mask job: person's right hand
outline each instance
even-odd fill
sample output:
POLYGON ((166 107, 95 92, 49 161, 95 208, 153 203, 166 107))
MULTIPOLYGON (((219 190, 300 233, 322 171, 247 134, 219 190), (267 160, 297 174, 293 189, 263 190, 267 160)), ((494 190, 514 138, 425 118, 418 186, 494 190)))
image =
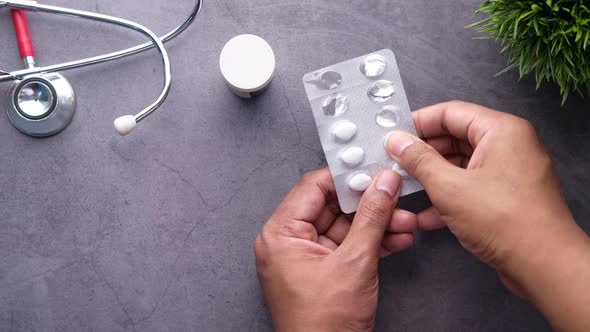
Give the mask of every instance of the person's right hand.
MULTIPOLYGON (((447 226, 466 249, 497 270, 506 286, 517 294, 526 297, 539 306, 556 328, 561 328, 567 310, 576 311, 570 299, 580 292, 590 293, 590 279, 580 282, 582 275, 590 276, 590 259, 580 254, 590 250, 588 238, 575 223, 561 192, 559 182, 548 154, 538 139, 534 129, 527 120, 465 102, 450 102, 436 105, 414 112, 414 119, 420 139, 402 132, 393 132, 386 143, 391 157, 423 185, 434 206, 418 215, 419 228, 429 230, 447 226), (558 283, 571 283, 569 291, 555 287, 558 283)), ((590 295, 576 303, 590 309, 590 295)))

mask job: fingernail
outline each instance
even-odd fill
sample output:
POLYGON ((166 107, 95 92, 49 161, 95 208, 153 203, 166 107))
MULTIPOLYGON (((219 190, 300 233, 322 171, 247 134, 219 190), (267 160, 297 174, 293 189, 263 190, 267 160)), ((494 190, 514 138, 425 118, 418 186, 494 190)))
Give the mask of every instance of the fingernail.
POLYGON ((377 190, 385 192, 391 196, 392 198, 396 196, 400 188, 401 182, 399 175, 398 175, 392 171, 384 171, 378 178, 376 182, 375 187, 377 190))
POLYGON ((406 149, 416 142, 414 139, 405 133, 396 131, 391 133, 388 139, 387 146, 389 151, 392 155, 396 157, 400 157, 404 151, 406 149))

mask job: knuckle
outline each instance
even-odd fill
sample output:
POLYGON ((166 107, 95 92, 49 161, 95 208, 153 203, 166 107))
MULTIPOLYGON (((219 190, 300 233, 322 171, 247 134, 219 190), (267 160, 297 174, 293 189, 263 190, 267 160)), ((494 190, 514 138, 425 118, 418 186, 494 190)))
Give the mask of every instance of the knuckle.
POLYGON ((310 223, 305 222, 302 224, 302 228, 301 230, 302 234, 302 238, 308 240, 312 241, 316 241, 318 237, 316 227, 310 223))
POLYGON ((500 268, 505 260, 504 256, 501 251, 497 247, 495 242, 492 238, 488 238, 481 242, 475 249, 474 253, 483 261, 495 268, 500 268))
POLYGON ((310 171, 304 174, 301 179, 301 182, 306 184, 318 182, 318 180, 320 180, 328 174, 330 173, 325 171, 325 169, 319 169, 321 170, 316 170, 310 171))
POLYGON ((254 248, 255 256, 258 256, 260 253, 261 255, 262 247, 262 243, 261 236, 262 235, 258 234, 255 240, 254 244, 254 248))
POLYGON ((277 234, 284 237, 289 237, 303 239, 313 241, 317 240, 317 231, 314 225, 308 222, 297 220, 292 219, 285 217, 278 229, 277 234))
POLYGON ((546 150, 545 147, 542 147, 540 152, 539 155, 539 159, 538 164, 540 169, 545 171, 549 171, 553 172, 554 170, 554 164, 553 160, 549 154, 546 150))
POLYGON ((554 183, 559 180, 557 180, 555 165, 552 159, 543 146, 536 159, 537 168, 536 168, 538 176, 532 177, 532 181, 534 182, 547 184, 550 183, 554 183))
POLYGON ((263 254, 264 252, 265 245, 264 232, 266 231, 262 230, 257 236, 255 240, 254 245, 255 256, 257 257, 263 254))
POLYGON ((503 125, 508 131, 514 135, 517 135, 521 137, 532 137, 530 136, 536 137, 536 131, 532 123, 526 119, 522 118, 512 115, 506 114, 503 120, 504 120, 503 125))
POLYGON ((315 176, 315 171, 311 171, 306 173, 305 173, 301 178, 300 182, 305 183, 313 182, 312 181, 315 176))
POLYGON ((447 103, 447 104, 449 108, 465 106, 466 102, 459 100, 453 99, 455 100, 449 100, 447 103))
POLYGON ((410 172, 415 175, 420 177, 427 176, 429 172, 428 168, 424 166, 429 164, 435 156, 433 151, 429 148, 422 144, 417 144, 416 147, 411 156, 407 161, 407 167, 410 172))
POLYGON ((517 124, 518 128, 522 132, 528 135, 532 135, 536 136, 536 131, 533 125, 530 121, 527 120, 522 118, 518 118, 517 124))
POLYGON ((490 108, 477 104, 470 102, 454 99, 456 100, 450 100, 443 103, 444 109, 449 110, 455 110, 468 109, 474 111, 484 111, 489 115, 495 117, 501 116, 502 113, 490 108))
POLYGON ((257 271, 260 277, 263 272, 269 269, 272 264, 271 259, 271 254, 273 251, 269 246, 269 239, 268 239, 271 235, 267 229, 263 229, 256 238, 254 246, 255 252, 255 263, 257 271))
POLYGON ((478 107, 482 107, 480 106, 475 104, 460 100, 455 99, 447 102, 446 103, 446 109, 450 110, 459 109, 476 106, 478 107))
POLYGON ((283 222, 279 227, 277 233, 281 235, 279 236, 289 237, 293 237, 295 233, 293 228, 290 223, 286 222, 283 222))
POLYGON ((375 201, 367 201, 357 213, 368 227, 381 228, 383 223, 382 221, 389 218, 389 210, 385 204, 375 201))
POLYGON ((298 231, 297 226, 291 219, 287 218, 282 222, 282 223, 279 229, 278 235, 279 233, 281 236, 290 237, 297 237, 298 231))

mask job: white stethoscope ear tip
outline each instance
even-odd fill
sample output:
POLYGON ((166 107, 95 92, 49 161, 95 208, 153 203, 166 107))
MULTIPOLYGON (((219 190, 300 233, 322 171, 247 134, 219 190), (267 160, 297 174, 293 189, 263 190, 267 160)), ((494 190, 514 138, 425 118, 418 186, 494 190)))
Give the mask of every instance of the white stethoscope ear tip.
POLYGON ((130 115, 126 115, 118 118, 114 121, 114 125, 118 133, 122 136, 124 136, 128 134, 134 130, 137 124, 135 117, 136 116, 130 115))

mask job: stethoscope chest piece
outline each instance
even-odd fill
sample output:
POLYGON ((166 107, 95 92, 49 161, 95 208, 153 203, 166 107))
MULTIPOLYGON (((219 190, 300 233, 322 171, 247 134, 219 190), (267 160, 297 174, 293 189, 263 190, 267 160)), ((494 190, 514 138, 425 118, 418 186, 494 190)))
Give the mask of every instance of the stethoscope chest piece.
POLYGON ((76 104, 74 91, 71 85, 65 77, 58 73, 46 73, 48 74, 33 75, 22 78, 24 79, 14 81, 8 91, 7 106, 7 113, 10 120, 16 128, 25 134, 37 137, 45 137, 57 134, 68 126, 74 116, 76 104))
POLYGON ((25 134, 38 137, 47 137, 58 133, 69 125, 74 115, 76 105, 74 92, 69 82, 57 71, 68 70, 108 62, 143 52, 156 47, 162 60, 164 79, 162 89, 157 99, 134 115, 125 115, 116 119, 114 123, 116 130, 122 135, 129 134, 137 124, 162 106, 170 92, 172 77, 170 60, 164 44, 186 30, 202 9, 203 0, 194 0, 194 6, 188 18, 172 31, 160 37, 142 25, 122 18, 80 10, 41 4, 36 1, 14 0, 0 0, 0 8, 10 8, 20 57, 23 59, 26 69, 9 72, 0 70, 0 82, 14 81, 8 92, 7 105, 8 118, 16 128, 25 134), (149 38, 150 42, 138 45, 125 49, 105 54, 43 67, 37 67, 34 59, 35 55, 25 16, 25 11, 42 12, 80 18, 114 25, 138 32, 149 38))

